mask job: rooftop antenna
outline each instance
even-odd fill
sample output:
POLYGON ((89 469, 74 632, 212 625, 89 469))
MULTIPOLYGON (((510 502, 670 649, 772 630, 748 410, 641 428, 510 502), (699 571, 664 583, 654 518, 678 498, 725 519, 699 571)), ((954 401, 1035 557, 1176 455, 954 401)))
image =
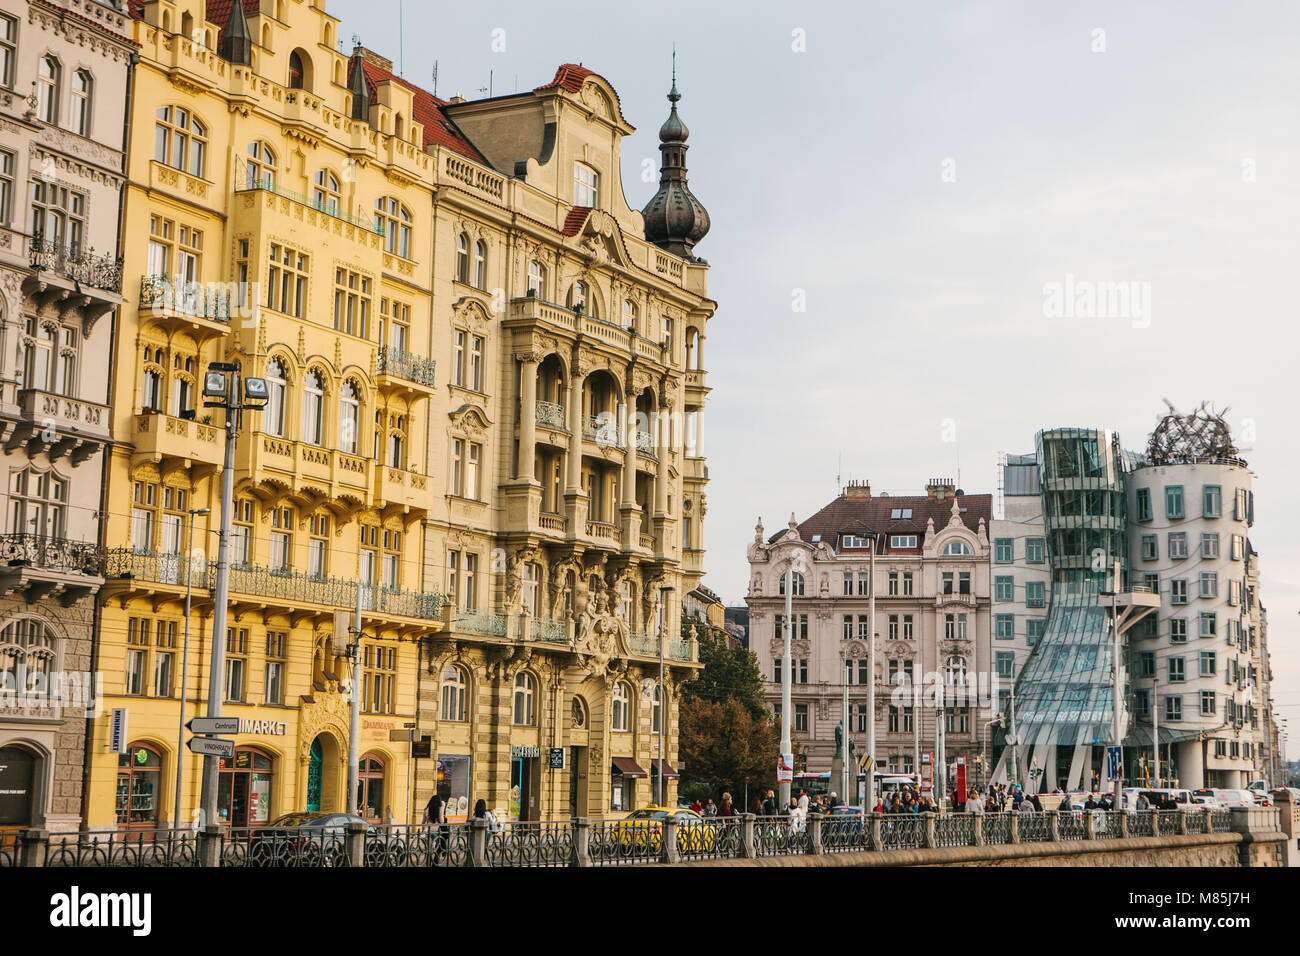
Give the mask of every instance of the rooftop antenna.
POLYGON ((399 0, 399 76, 404 76, 404 36, 403 21, 404 5, 402 0, 399 0))
POLYGON ((435 98, 437 95, 438 71, 438 61, 435 59, 432 69, 432 85, 433 87, 432 92, 435 98))
POLYGON ((494 79, 493 81, 494 71, 490 69, 489 74, 489 83, 488 94, 490 99, 493 95, 493 89, 494 79))

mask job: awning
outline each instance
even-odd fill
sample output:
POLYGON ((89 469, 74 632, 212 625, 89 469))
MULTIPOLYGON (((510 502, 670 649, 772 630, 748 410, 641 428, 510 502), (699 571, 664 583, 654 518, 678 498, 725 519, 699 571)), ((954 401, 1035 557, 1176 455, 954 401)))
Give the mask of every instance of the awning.
POLYGON ((643 778, 648 776, 647 772, 640 767, 633 758, 614 756, 611 759, 614 770, 626 777, 639 778, 643 778))
POLYGON ((665 780, 672 780, 679 779, 679 773, 674 769, 672 765, 665 760, 661 762, 657 758, 651 761, 651 769, 656 770, 662 762, 662 771, 665 780))

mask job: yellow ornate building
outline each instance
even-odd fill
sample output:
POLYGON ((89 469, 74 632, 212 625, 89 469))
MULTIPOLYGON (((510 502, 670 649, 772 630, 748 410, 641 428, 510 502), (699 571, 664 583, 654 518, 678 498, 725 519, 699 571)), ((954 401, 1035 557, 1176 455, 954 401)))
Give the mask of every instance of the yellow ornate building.
POLYGON ((132 35, 141 48, 131 99, 123 305, 115 351, 99 657, 109 707, 127 711, 126 753, 110 750, 108 720, 96 721, 90 761, 88 825, 154 827, 172 819, 178 754, 182 821, 197 807, 202 761, 183 749, 180 721, 206 712, 225 411, 203 405, 202 372, 216 360, 268 381, 267 408, 244 414, 237 450, 224 712, 243 721, 218 787, 222 822, 247 826, 299 809, 342 810, 346 802, 349 669, 333 619, 362 595, 364 643, 359 806, 371 818, 416 819, 436 786, 462 817, 479 797, 516 819, 597 816, 649 802, 658 742, 659 616, 665 615, 664 797, 675 796, 676 686, 694 671, 695 649, 678 640, 678 597, 700 580, 705 471, 697 424, 707 390, 698 361, 708 316, 707 264, 691 255, 709 220, 685 185, 685 131, 674 109, 663 130, 664 180, 644 215, 626 205, 619 179, 619 140, 631 131, 606 80, 574 65, 534 92, 473 102, 444 102, 394 76, 391 63, 365 49, 338 53, 337 20, 303 0, 151 0, 133 6, 132 35), (192 602, 183 704, 181 691, 187 581, 192 602))

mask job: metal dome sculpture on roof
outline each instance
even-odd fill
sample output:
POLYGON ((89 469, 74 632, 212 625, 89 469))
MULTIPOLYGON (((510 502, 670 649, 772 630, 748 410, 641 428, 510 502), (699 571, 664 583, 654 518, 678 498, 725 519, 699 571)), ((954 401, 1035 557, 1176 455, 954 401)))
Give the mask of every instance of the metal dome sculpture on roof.
POLYGON ((670 114, 660 130, 661 176, 659 189, 643 209, 646 239, 666 251, 692 259, 694 245, 708 233, 710 222, 708 212, 691 192, 687 184, 685 158, 689 131, 677 112, 677 103, 681 98, 675 83, 675 55, 674 51, 672 87, 667 97, 671 104, 670 114))
POLYGON ((1163 416, 1151 434, 1146 455, 1151 464, 1175 464, 1211 460, 1239 460, 1239 452, 1232 440, 1229 426, 1225 419, 1228 409, 1216 413, 1207 401, 1186 415, 1179 413, 1172 403, 1165 399, 1169 412, 1163 416))

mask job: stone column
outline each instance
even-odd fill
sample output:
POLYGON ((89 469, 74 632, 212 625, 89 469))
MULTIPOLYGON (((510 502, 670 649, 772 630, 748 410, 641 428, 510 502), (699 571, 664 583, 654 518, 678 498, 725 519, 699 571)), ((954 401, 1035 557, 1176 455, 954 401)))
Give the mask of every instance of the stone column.
POLYGON ((675 863, 679 861, 678 835, 678 825, 674 816, 670 815, 663 820, 661 836, 660 861, 666 863, 675 863))
POLYGON ((535 470, 536 428, 536 396, 538 361, 531 355, 525 357, 521 362, 521 385, 520 430, 518 460, 516 478, 533 480, 535 470))
MULTIPOLYGON (((669 451, 668 436, 664 435, 664 448, 659 457, 655 477, 655 516, 659 517, 667 515, 669 508, 668 483, 668 469, 669 451)), ((671 406, 660 406, 660 415, 671 416, 671 406)))
POLYGON ((574 818, 573 822, 572 855, 570 865, 574 867, 589 867, 593 865, 590 855, 590 843, 591 821, 586 818, 574 818))
POLYGON ((18 863, 22 867, 44 867, 48 852, 49 832, 39 828, 29 828, 21 831, 19 837, 20 841, 18 863))
POLYGON ((757 853, 755 833, 755 815, 751 813, 742 813, 741 818, 741 857, 748 859, 757 859, 757 853))
POLYGON ((824 853, 822 837, 822 829, 823 815, 819 813, 815 814, 810 813, 806 819, 809 835, 809 852, 816 855, 820 855, 824 853))
POLYGON ((365 853, 365 840, 367 828, 366 824, 358 822, 348 822, 345 828, 346 834, 345 838, 347 850, 347 866, 352 867, 362 867, 366 866, 365 853))
POLYGON ((486 867, 486 844, 488 835, 487 820, 475 817, 470 819, 470 832, 469 851, 466 862, 466 866, 477 867, 486 867))

